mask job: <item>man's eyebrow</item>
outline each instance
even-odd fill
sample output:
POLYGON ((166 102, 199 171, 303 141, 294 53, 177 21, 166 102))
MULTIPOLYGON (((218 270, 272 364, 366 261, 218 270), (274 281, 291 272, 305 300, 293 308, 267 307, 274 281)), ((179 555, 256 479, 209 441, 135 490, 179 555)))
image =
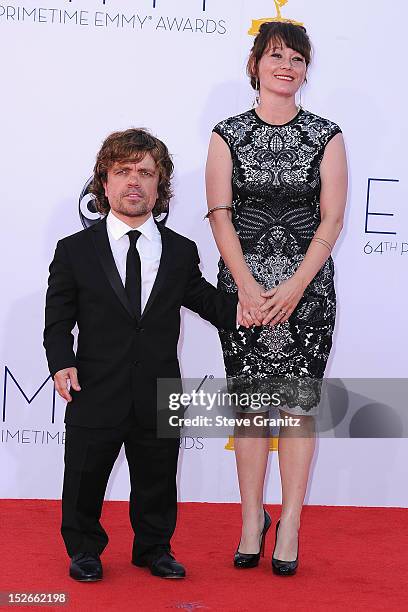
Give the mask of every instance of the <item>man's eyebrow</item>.
POLYGON ((130 168, 131 162, 115 162, 113 169, 123 169, 130 168))
MULTIPOLYGON (((133 166, 133 164, 137 164, 139 163, 136 159, 135 161, 129 160, 130 161, 116 162, 115 161, 113 168, 117 169, 118 168, 129 168, 133 166)), ((156 169, 156 164, 153 168, 147 165, 143 165, 138 167, 140 168, 138 169, 149 169, 153 171, 156 169)))
POLYGON ((137 169, 140 170, 152 172, 154 172, 156 171, 156 167, 153 168, 149 166, 141 166, 137 169))

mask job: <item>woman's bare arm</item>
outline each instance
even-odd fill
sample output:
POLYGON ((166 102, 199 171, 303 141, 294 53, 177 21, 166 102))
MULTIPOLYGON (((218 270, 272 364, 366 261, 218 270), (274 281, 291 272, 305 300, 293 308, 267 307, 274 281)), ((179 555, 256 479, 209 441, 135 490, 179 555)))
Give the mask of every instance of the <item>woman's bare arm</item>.
MULTIPOLYGON (((243 322, 247 327, 253 324, 261 325, 261 318, 259 314, 259 308, 267 301, 259 295, 264 288, 255 281, 245 261, 239 239, 231 220, 232 216, 230 211, 224 209, 215 211, 210 214, 209 219, 214 237, 221 256, 231 273, 238 288, 239 301, 243 314, 243 322)), ((232 205, 232 161, 230 151, 224 140, 217 134, 213 132, 210 142, 206 167, 206 185, 208 208, 210 209, 220 205, 232 205)))
POLYGON ((341 232, 347 198, 348 177, 346 153, 342 134, 338 134, 327 144, 320 168, 321 182, 320 207, 321 221, 302 261, 293 277, 285 281, 275 288, 261 295, 270 298, 260 310, 266 313, 262 323, 284 323, 290 316, 300 300, 305 289, 325 263, 341 232), (281 311, 286 312, 283 317, 278 316, 281 311))

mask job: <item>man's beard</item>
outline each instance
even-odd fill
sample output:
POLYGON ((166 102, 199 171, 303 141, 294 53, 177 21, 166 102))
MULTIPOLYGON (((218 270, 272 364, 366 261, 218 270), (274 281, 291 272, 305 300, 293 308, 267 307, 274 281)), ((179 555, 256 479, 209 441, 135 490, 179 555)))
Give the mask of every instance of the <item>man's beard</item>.
POLYGON ((119 201, 118 212, 125 215, 129 217, 135 217, 144 216, 151 212, 152 208, 148 202, 145 198, 137 202, 133 203, 125 201, 122 196, 119 201))

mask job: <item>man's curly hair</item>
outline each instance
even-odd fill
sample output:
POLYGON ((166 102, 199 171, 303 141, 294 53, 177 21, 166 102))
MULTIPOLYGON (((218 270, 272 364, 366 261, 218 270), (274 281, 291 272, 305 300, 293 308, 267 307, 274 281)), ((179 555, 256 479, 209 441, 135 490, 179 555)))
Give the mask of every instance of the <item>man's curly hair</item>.
POLYGON ((144 129, 131 128, 127 130, 110 134, 103 143, 96 160, 91 188, 91 192, 95 197, 95 204, 98 211, 104 215, 108 214, 110 207, 109 202, 105 194, 104 185, 107 180, 107 174, 110 168, 117 162, 140 161, 148 153, 153 157, 159 171, 158 198, 152 211, 154 218, 168 212, 169 202, 172 196, 171 180, 174 168, 169 152, 165 144, 144 129))

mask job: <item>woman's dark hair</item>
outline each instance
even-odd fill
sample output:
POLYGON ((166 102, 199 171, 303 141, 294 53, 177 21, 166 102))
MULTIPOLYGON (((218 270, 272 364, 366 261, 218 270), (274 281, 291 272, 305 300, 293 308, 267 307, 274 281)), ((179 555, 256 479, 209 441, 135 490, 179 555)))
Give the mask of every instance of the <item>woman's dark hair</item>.
POLYGON ((95 164, 91 192, 95 197, 97 211, 104 215, 108 214, 110 207, 109 202, 105 195, 104 184, 107 180, 107 174, 110 168, 117 162, 140 161, 148 153, 153 157, 159 171, 158 198, 152 211, 154 218, 168 212, 169 202, 172 196, 171 182, 174 166, 167 148, 165 144, 144 129, 131 128, 125 131, 112 133, 105 139, 99 152, 95 164))
POLYGON ((277 46, 284 44, 288 47, 293 49, 302 55, 305 59, 307 68, 311 61, 312 49, 310 40, 305 28, 301 26, 283 22, 265 22, 260 27, 259 32, 255 39, 254 44, 251 50, 247 65, 247 72, 253 89, 257 89, 257 84, 258 64, 267 49, 273 44, 277 46))

